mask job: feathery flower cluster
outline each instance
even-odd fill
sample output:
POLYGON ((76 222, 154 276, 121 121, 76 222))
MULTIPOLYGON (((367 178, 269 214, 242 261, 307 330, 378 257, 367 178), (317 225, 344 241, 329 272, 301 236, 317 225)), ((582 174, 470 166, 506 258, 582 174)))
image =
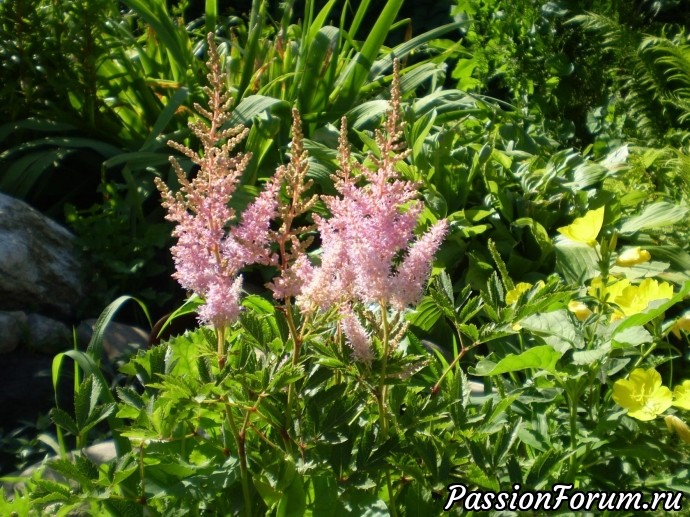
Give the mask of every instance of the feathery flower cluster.
POLYGON ((202 121, 190 123, 190 128, 202 143, 203 155, 171 140, 170 145, 178 150, 200 167, 197 176, 190 181, 176 159, 170 159, 181 186, 180 192, 173 194, 160 178, 155 179, 163 199, 163 205, 168 211, 166 218, 177 223, 173 235, 179 239, 172 252, 176 267, 175 277, 185 289, 195 292, 204 298, 206 303, 199 308, 199 319, 220 328, 233 322, 239 316, 242 279, 238 275, 240 269, 250 263, 268 263, 270 259, 268 245, 270 241, 269 227, 271 219, 276 215, 281 178, 279 173, 268 182, 265 189, 245 211, 239 223, 228 230, 228 225, 237 219, 235 211, 227 205, 250 158, 248 154, 231 155, 233 149, 248 133, 243 127, 227 129, 222 128, 229 118, 230 95, 226 88, 226 76, 220 69, 220 60, 211 35, 209 41, 209 86, 204 89, 209 98, 209 110, 195 104, 195 110, 209 121, 208 125, 202 121))
POLYGON ((380 303, 384 309, 390 304, 399 310, 418 302, 431 269, 431 262, 447 230, 447 222, 443 220, 438 222, 413 244, 414 230, 423 206, 417 198, 417 184, 399 178, 394 166, 407 155, 403 150, 400 110, 400 90, 396 63, 391 94, 392 98, 384 133, 379 130, 375 136, 382 157, 371 157, 378 169, 371 170, 352 160, 348 143, 346 118, 342 119, 339 152, 340 170, 335 177, 335 186, 340 195, 322 198, 333 216, 328 219, 314 216, 322 241, 321 265, 314 268, 297 301, 306 309, 318 307, 323 309, 353 301, 380 303), (359 185, 361 178, 367 182, 363 187, 359 185))
POLYGON ((296 219, 310 210, 319 198, 316 194, 303 200, 314 181, 306 179, 308 168, 308 154, 304 148, 300 114, 297 109, 293 109, 292 140, 290 151, 291 157, 289 165, 278 167, 276 174, 283 180, 288 202, 279 206, 280 228, 271 234, 271 238, 278 248, 271 261, 278 267, 280 274, 268 285, 276 299, 287 299, 299 295, 304 279, 312 275, 312 266, 306 255, 306 250, 313 241, 312 237, 300 241, 300 236, 312 230, 314 226, 295 226, 296 219))
POLYGON ((341 310, 341 325, 344 333, 348 340, 349 344, 352 349, 354 358, 361 362, 369 364, 373 359, 373 353, 370 338, 368 334, 362 325, 359 319, 352 309, 350 305, 345 305, 341 310))

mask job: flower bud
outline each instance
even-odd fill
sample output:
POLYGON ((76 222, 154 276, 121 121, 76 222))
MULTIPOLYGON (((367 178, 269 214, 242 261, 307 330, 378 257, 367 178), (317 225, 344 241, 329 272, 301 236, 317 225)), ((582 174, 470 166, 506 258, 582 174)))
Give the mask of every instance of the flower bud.
POLYGON ((620 253, 616 261, 616 265, 624 267, 628 267, 647 262, 652 258, 649 252, 639 247, 635 247, 633 248, 629 248, 620 253))

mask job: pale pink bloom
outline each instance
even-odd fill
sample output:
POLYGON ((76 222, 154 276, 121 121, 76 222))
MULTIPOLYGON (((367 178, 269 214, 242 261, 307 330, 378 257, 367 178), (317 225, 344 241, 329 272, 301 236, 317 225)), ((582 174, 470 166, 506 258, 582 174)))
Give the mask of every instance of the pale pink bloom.
POLYGON ((177 271, 174 276, 184 288, 201 296, 206 302, 199 309, 199 320, 221 327, 232 323, 239 316, 242 279, 238 275, 242 267, 255 262, 267 264, 270 260, 270 222, 277 214, 281 178, 280 173, 270 180, 265 189, 246 209, 239 223, 234 210, 228 205, 251 156, 247 154, 232 155, 233 148, 248 134, 248 129, 241 127, 223 129, 230 118, 231 97, 227 89, 227 76, 222 72, 221 61, 213 39, 209 34, 209 58, 208 63, 210 86, 203 89, 209 98, 208 110, 195 103, 195 110, 209 122, 199 120, 190 122, 189 127, 202 143, 203 152, 197 152, 184 145, 172 141, 168 143, 200 167, 197 175, 190 181, 176 159, 170 158, 181 187, 179 193, 173 194, 160 178, 156 178, 156 185, 161 192, 164 207, 168 210, 167 219, 178 223, 173 234, 179 241, 171 248, 177 271))
POLYGON ((394 306, 399 309, 418 303, 423 293, 424 284, 430 273, 432 260, 442 241, 447 231, 448 224, 445 218, 435 224, 419 239, 414 243, 398 269, 393 281, 393 294, 391 301, 394 306))
POLYGON ((209 323, 218 328, 226 326, 234 322, 239 316, 241 308, 240 303, 240 299, 242 288, 242 276, 237 276, 233 282, 231 278, 224 276, 218 276, 215 281, 211 283, 208 290, 205 295, 205 302, 198 310, 199 320, 209 323))
POLYGON ((303 284, 310 282, 313 276, 314 270, 306 255, 302 253, 298 255, 294 262, 279 276, 274 279, 268 286, 273 292, 273 297, 279 300, 298 296, 301 292, 303 284))
POLYGON ((316 307, 323 309, 349 301, 360 301, 366 303, 392 303, 401 309, 418 301, 429 274, 433 257, 446 233, 447 222, 439 222, 413 245, 415 227, 423 206, 417 198, 417 184, 399 179, 394 169, 395 159, 381 160, 378 170, 372 171, 362 168, 362 175, 368 183, 360 187, 347 168, 343 166, 335 186, 340 195, 322 198, 333 215, 328 219, 314 217, 321 236, 322 245, 321 264, 315 268, 310 280, 305 283, 298 301, 306 310, 316 307))
POLYGON ((242 214, 242 220, 240 224, 230 229, 227 240, 233 240, 240 244, 246 254, 243 260, 245 264, 254 263, 269 264, 271 260, 270 247, 271 240, 270 235, 270 223, 277 215, 279 204, 278 200, 279 196, 281 179, 279 175, 275 175, 268 181, 263 190, 252 204, 248 206, 242 214))
POLYGON ((353 352, 354 358, 358 361, 370 364, 374 357, 371 341, 369 336, 356 315, 348 304, 341 309, 341 327, 353 352))
POLYGON ((240 309, 241 278, 237 276, 242 268, 253 263, 268 263, 270 255, 270 220, 276 216, 278 188, 273 180, 269 182, 266 189, 246 209, 239 224, 226 230, 227 225, 232 221, 234 214, 228 206, 234 187, 234 175, 224 177, 208 174, 206 182, 193 182, 186 192, 186 197, 164 197, 169 211, 167 218, 178 222, 173 234, 179 240, 171 249, 176 268, 174 276, 186 290, 195 292, 204 298, 205 302, 199 309, 200 321, 218 326, 225 326, 237 319, 240 309))

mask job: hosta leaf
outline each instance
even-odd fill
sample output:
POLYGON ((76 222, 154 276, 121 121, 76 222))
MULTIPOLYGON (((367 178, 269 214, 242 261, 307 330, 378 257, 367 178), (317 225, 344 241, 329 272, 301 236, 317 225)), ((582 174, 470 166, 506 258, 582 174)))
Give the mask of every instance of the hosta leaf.
POLYGON ((254 118, 267 110, 276 110, 288 112, 290 108, 288 101, 261 95, 251 95, 244 98, 237 106, 233 112, 230 120, 225 126, 232 127, 239 125, 244 125, 249 126, 254 118))
POLYGON ((638 215, 628 218, 621 223, 619 230, 623 234, 628 234, 640 231, 672 225, 686 219, 688 212, 688 208, 666 202, 658 202, 645 207, 643 211, 638 215))

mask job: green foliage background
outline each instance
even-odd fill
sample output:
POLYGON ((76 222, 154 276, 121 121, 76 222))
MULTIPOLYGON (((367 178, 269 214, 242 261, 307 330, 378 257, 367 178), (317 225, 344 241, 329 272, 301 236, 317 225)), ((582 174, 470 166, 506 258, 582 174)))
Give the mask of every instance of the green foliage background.
MULTIPOLYGON (((459 0, 435 3, 431 13, 403 0, 205 3, 154 0, 0 1, 0 191, 27 200, 76 231, 93 278, 93 299, 84 300, 84 316, 126 293, 144 300, 155 317, 181 306, 185 295, 170 281, 170 227, 164 220, 152 178, 176 184, 168 164, 169 138, 196 147, 187 125, 195 102, 203 103, 205 33, 215 32, 234 95, 233 121, 251 128, 243 149, 254 154, 234 202, 241 209, 289 154, 290 108, 300 107, 315 193, 332 193, 339 120, 346 115, 358 157, 377 150, 372 136, 385 115, 393 58, 400 59, 409 158, 399 166, 400 175, 418 182, 426 206, 420 226, 448 217, 451 231, 438 257, 429 293, 410 315, 404 354, 390 368, 419 367, 408 384, 388 379, 399 433, 385 441, 377 433, 377 411, 363 380, 369 374, 321 334, 296 370, 279 362, 288 342, 283 316, 258 295, 247 299, 248 312, 229 340, 236 351, 231 375, 208 364, 209 337, 203 329, 141 354, 121 370, 126 381, 115 390, 100 373, 97 339, 89 351, 64 354, 79 363, 74 408, 57 408, 51 416, 59 430, 60 448, 82 446, 106 431, 117 439, 121 458, 101 471, 83 459, 51 464, 71 485, 35 480, 31 493, 4 504, 16 510, 59 502, 69 508, 140 513, 144 495, 157 513, 173 515, 177 503, 225 515, 240 511, 242 493, 237 461, 220 415, 219 393, 232 392, 241 407, 264 404, 249 443, 257 502, 251 511, 284 515, 385 513, 397 503, 382 495, 386 469, 395 468, 399 509, 403 515, 434 514, 450 480, 486 490, 518 483, 538 490, 565 479, 585 489, 664 487, 688 493, 687 445, 670 439, 663 425, 646 427, 630 418, 610 399, 610 385, 635 366, 658 367, 669 383, 688 377, 687 334, 671 335, 671 323, 686 309, 690 262, 688 212, 690 189, 690 13, 681 0, 517 0, 459 0), (614 267, 616 249, 634 246, 649 250, 655 261, 634 272, 671 282, 680 294, 664 308, 654 308, 624 329, 577 321, 565 310, 569 299, 584 297, 584 282, 614 267), (561 244, 556 230, 600 205, 606 207, 600 257, 561 244), (280 411, 293 384, 302 393, 300 430, 286 429, 280 411), (271 446, 283 434, 300 432, 318 460, 299 462, 289 445, 271 446), (471 395, 466 371, 485 379, 486 393, 471 395), (505 296, 520 281, 535 284, 512 305, 505 296), (422 340, 431 340, 446 354, 430 355, 422 340), (144 488, 143 469, 154 480, 144 488), (146 441, 149 460, 139 457, 146 441)), ((259 292, 271 271, 256 269, 246 273, 259 292)), ((123 299, 106 311, 105 324, 123 299)), ((125 319, 144 321, 133 309, 125 319)))

